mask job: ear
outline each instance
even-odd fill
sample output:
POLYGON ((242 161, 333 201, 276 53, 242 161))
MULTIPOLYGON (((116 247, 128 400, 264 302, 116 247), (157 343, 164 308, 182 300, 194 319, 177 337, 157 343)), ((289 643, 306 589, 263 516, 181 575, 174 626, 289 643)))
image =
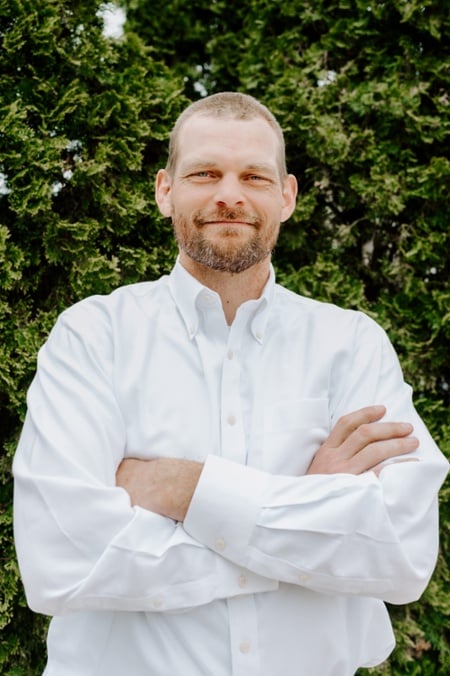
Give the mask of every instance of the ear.
POLYGON ((158 207, 163 216, 168 217, 172 216, 172 206, 170 197, 171 185, 171 180, 170 176, 166 170, 162 169, 157 172, 155 188, 155 196, 158 207))
POLYGON ((286 221, 292 214, 295 208, 296 204, 297 190, 297 181, 295 175, 289 174, 284 181, 284 185, 282 193, 283 197, 283 204, 281 214, 281 222, 286 221))

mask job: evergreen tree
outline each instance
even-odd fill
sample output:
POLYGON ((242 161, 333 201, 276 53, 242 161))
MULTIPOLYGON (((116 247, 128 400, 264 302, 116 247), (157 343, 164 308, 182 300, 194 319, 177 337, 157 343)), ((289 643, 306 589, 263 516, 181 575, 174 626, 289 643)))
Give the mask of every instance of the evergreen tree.
POLYGON ((37 352, 58 314, 65 307, 87 294, 108 292, 120 284, 158 276, 172 265, 174 250, 170 227, 157 215, 153 195, 153 178, 157 167, 164 165, 168 133, 183 105, 182 83, 157 61, 134 34, 119 40, 109 40, 102 34, 102 20, 94 3, 57 0, 0 0, 0 320, 3 332, 0 347, 0 386, 2 454, 0 464, 1 541, 0 672, 17 675, 43 673, 45 621, 26 609, 12 545, 12 488, 10 466, 25 410, 25 394, 35 369, 37 352))

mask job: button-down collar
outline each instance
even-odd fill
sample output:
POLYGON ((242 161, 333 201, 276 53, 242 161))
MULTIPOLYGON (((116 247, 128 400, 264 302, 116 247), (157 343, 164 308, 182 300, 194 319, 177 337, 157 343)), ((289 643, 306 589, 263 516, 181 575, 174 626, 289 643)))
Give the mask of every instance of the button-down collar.
MULTIPOLYGON (((178 259, 170 275, 169 284, 170 290, 186 327, 189 337, 193 340, 199 329, 200 323, 199 310, 207 311, 211 307, 221 304, 220 297, 216 292, 203 285, 184 268, 178 259)), ((248 301, 240 307, 244 308, 250 303, 252 307, 247 309, 252 317, 250 325, 251 332, 256 341, 262 344, 273 298, 275 286, 275 273, 272 265, 270 268, 270 276, 259 299, 248 301)))

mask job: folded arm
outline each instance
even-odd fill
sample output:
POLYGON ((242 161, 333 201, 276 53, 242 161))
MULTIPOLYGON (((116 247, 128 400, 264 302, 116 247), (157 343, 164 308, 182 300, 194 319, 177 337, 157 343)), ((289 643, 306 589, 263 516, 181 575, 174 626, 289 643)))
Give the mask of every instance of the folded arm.
MULTIPOLYGON (((388 423, 375 420, 357 425, 349 448, 332 475, 323 473, 341 439, 331 436, 316 456, 309 470, 321 472, 301 477, 279 476, 210 455, 203 465, 161 459, 148 462, 137 490, 134 477, 138 461, 122 463, 127 443, 127 432, 115 394, 112 369, 114 348, 106 314, 88 311, 89 304, 62 316, 40 355, 38 373, 28 395, 29 410, 13 466, 15 478, 15 538, 21 572, 30 606, 39 613, 60 614, 81 608, 160 611, 184 609, 234 595, 275 590, 281 580, 332 593, 358 593, 402 601, 417 597, 431 574, 437 552, 437 491, 448 467, 407 399, 397 366, 393 377, 380 367, 357 362, 353 373, 364 374, 365 398, 362 404, 380 401, 387 404, 391 420, 408 420, 420 442, 419 450, 413 452, 422 462, 397 463, 382 470, 379 477, 363 468, 378 470, 376 462, 410 452, 405 444, 411 428, 381 428, 388 423), (387 435, 359 446, 373 426, 387 435), (372 373, 378 373, 384 387, 369 386, 372 373), (392 436, 395 440, 396 448, 379 453, 392 436), (244 590, 238 582, 244 571, 248 582, 244 590), (170 497, 173 505, 166 511, 166 498, 170 497), (369 466, 360 460, 370 454, 369 466)), ((331 391, 332 415, 342 419, 345 413, 360 408, 361 385, 347 376, 348 365, 339 361, 346 374, 333 374, 332 383, 343 383, 343 393, 331 391)))
MULTIPOLYGON (((410 436, 413 430, 412 425, 408 423, 382 423, 378 422, 386 412, 385 406, 372 406, 356 411, 341 418, 324 444, 319 448, 306 474, 333 474, 342 473, 358 475, 371 470, 378 476, 382 470, 386 461, 400 462, 417 458, 397 458, 415 450, 419 443, 416 437, 410 436)), ((202 471, 203 463, 176 458, 162 458, 151 460, 143 460, 135 458, 127 458, 122 461, 116 474, 116 483, 129 493, 132 504, 181 522, 183 522, 202 471)))
POLYGON ((164 487, 160 486, 159 506, 147 503, 146 508, 167 510, 194 539, 231 561, 261 575, 326 593, 371 595, 393 603, 411 602, 421 595, 434 569, 438 550, 438 512, 437 493, 448 471, 448 463, 439 451, 412 405, 410 387, 404 383, 398 360, 385 334, 365 318, 348 359, 335 360, 330 380, 330 419, 335 421, 331 434, 315 455, 305 476, 281 476, 212 456, 208 457, 199 476, 196 466, 186 485, 186 494, 179 505, 164 502, 164 487), (375 409, 370 405, 377 401, 387 406, 375 409))
MULTIPOLYGON (((402 540, 391 519, 382 482, 376 478, 384 472, 392 472, 394 466, 406 462, 416 465, 418 458, 408 455, 417 449, 420 441, 411 435, 412 427, 409 423, 377 422, 385 413, 384 406, 371 406, 342 417, 317 452, 305 477, 274 476, 218 458, 208 458, 206 465, 174 458, 145 461, 127 459, 122 462, 117 473, 117 483, 128 491, 133 503, 184 523, 185 529, 209 548, 250 571, 282 581, 307 586, 320 592, 373 595, 395 602, 405 602, 419 596, 433 566, 436 527, 418 534, 431 561, 422 556, 413 561, 408 555, 409 542, 402 540)), ((408 470, 395 472, 391 481, 408 485, 413 475, 408 470)), ((410 510, 417 498, 409 494, 410 510)), ((394 494, 400 494, 403 488, 394 486, 394 494)), ((434 511, 433 500, 424 509, 434 511)), ((421 504, 417 513, 423 518, 421 504)))

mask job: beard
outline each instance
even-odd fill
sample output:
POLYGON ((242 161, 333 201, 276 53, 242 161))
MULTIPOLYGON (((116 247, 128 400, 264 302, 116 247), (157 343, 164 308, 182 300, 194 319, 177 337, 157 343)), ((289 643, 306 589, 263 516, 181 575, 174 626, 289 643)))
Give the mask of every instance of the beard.
POLYGON ((190 223, 183 217, 174 214, 173 225, 176 239, 181 250, 185 252, 190 258, 210 269, 224 272, 239 273, 244 271, 271 255, 277 239, 279 224, 274 225, 270 230, 270 236, 263 237, 261 233, 262 229, 260 220, 239 210, 219 209, 212 213, 205 213, 202 209, 194 213, 190 223), (230 227, 221 226, 220 239, 214 240, 209 239, 203 230, 203 226, 209 222, 222 220, 227 221, 242 221, 250 225, 244 227, 252 228, 252 235, 243 243, 239 234, 230 222, 230 227))

